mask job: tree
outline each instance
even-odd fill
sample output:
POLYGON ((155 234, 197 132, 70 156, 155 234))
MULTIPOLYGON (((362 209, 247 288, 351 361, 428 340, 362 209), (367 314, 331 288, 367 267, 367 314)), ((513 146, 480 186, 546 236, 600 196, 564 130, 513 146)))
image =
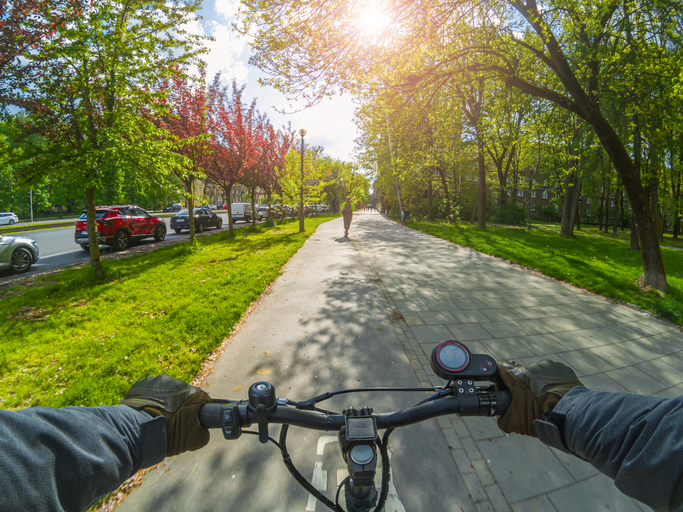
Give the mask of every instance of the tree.
POLYGON ((95 208, 104 173, 118 169, 143 174, 152 179, 169 173, 183 162, 183 158, 173 152, 174 145, 167 131, 155 125, 151 118, 163 115, 165 108, 154 89, 157 81, 174 73, 177 66, 193 62, 199 51, 197 45, 201 40, 182 30, 183 23, 198 9, 198 2, 130 1, 123 4, 108 0, 101 0, 84 9, 80 16, 60 28, 60 37, 45 44, 40 55, 24 52, 21 56, 40 67, 40 76, 24 94, 23 108, 28 115, 15 123, 11 140, 22 148, 21 160, 15 163, 21 168, 23 184, 37 183, 47 175, 56 175, 76 182, 81 190, 85 191, 91 267, 97 280, 105 279, 97 237, 95 208))
POLYGON ((249 105, 245 105, 242 99, 245 86, 239 87, 233 79, 230 89, 222 84, 220 74, 217 74, 209 88, 208 98, 210 124, 209 129, 213 136, 210 141, 211 155, 206 171, 207 179, 224 190, 228 208, 229 234, 234 235, 231 207, 231 193, 235 184, 239 183, 247 170, 255 167, 259 157, 259 146, 256 139, 256 99, 249 105))
POLYGON ((205 80, 205 71, 202 67, 198 78, 192 79, 184 76, 179 72, 173 75, 170 80, 162 81, 160 89, 164 94, 162 102, 170 107, 167 114, 158 119, 158 123, 165 127, 177 140, 176 152, 185 157, 185 165, 175 168, 174 174, 183 183, 188 201, 188 210, 190 233, 190 241, 193 245, 195 241, 194 208, 194 183, 196 179, 205 175, 205 169, 209 165, 210 153, 210 146, 208 141, 211 137, 209 131, 209 121, 205 80))
POLYGON ((45 51, 57 39, 63 35, 61 31, 65 24, 81 16, 82 12, 82 0, 8 0, 0 4, 0 112, 6 111, 7 106, 12 105, 24 107, 29 98, 24 92, 34 80, 40 78, 42 57, 45 51), (31 53, 32 59, 22 58, 31 53))
POLYGON ((583 3, 555 0, 540 7, 535 0, 514 0, 491 4, 454 1, 441 3, 387 1, 385 13, 389 20, 383 33, 365 34, 358 21, 362 4, 324 0, 312 11, 306 3, 278 0, 246 0, 240 13, 244 31, 253 30, 255 55, 251 59, 252 63, 273 74, 271 83, 290 94, 297 94, 314 102, 340 88, 362 92, 386 86, 386 77, 396 77, 410 88, 433 91, 452 81, 462 83, 464 78, 497 79, 527 95, 543 99, 575 114, 593 130, 613 163, 631 202, 642 249, 643 273, 638 281, 641 286, 666 291, 667 283, 652 212, 636 166, 624 142, 602 110, 600 98, 619 75, 624 87, 634 82, 627 80, 654 63, 650 54, 639 51, 639 45, 656 33, 663 46, 678 46, 678 18, 670 12, 681 12, 679 3, 651 5, 654 14, 636 18, 629 15, 631 4, 606 0, 583 3), (626 40, 623 30, 635 23, 633 43, 626 40), (323 44, 317 35, 325 31, 323 44), (637 63, 630 58, 638 54, 637 63))

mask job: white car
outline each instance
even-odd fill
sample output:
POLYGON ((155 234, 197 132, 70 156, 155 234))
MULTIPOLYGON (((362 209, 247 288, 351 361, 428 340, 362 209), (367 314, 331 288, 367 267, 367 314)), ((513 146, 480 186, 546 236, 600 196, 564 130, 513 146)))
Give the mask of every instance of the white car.
POLYGON ((253 217, 252 208, 251 203, 231 203, 231 208, 232 218, 233 222, 242 221, 250 223, 253 217))
POLYGON ((0 225, 12 225, 18 222, 18 218, 16 214, 9 212, 2 212, 4 213, 0 213, 0 225))

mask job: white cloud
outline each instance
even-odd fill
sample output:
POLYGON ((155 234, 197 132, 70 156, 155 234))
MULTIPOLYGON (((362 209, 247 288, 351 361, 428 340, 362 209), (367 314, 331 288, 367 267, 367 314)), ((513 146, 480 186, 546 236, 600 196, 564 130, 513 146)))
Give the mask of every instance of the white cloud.
POLYGON ((226 79, 236 78, 239 83, 244 83, 247 79, 248 72, 247 59, 244 59, 242 55, 246 46, 245 40, 238 38, 231 28, 229 24, 222 24, 215 21, 209 21, 205 23, 206 33, 216 40, 207 42, 206 46, 209 48, 209 53, 203 57, 207 64, 207 75, 210 80, 216 73, 220 71, 226 79))
MULTIPOLYGON (((237 13, 240 4, 239 0, 215 0, 214 10, 218 15, 227 19, 234 17, 237 13)), ((233 21, 232 19, 229 21, 233 21)))
POLYGON ((358 135, 352 118, 355 106, 348 95, 326 99, 316 106, 297 113, 284 115, 277 113, 272 105, 285 106, 287 111, 302 107, 295 104, 293 109, 284 95, 273 89, 259 86, 258 78, 265 76, 259 69, 248 65, 249 49, 245 38, 238 38, 231 25, 235 20, 239 4, 239 0, 215 0, 212 12, 208 4, 204 11, 205 19, 196 27, 200 33, 212 36, 216 40, 205 43, 210 52, 202 57, 207 63, 207 80, 212 80, 217 71, 221 71, 226 84, 234 77, 240 86, 246 84, 243 101, 250 103, 253 98, 257 98, 257 107, 259 111, 267 113, 272 125, 277 129, 291 121, 292 128, 297 132, 301 128, 305 128, 307 132, 305 139, 307 145, 324 147, 326 153, 332 157, 347 161, 352 160, 355 139, 358 135))

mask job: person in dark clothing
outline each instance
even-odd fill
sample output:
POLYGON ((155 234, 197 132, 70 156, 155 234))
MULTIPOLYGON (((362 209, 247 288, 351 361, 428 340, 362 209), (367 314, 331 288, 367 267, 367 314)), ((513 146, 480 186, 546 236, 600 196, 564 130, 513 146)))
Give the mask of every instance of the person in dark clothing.
MULTIPOLYGON (((198 416, 201 405, 212 401, 204 391, 167 376, 147 378, 134 384, 119 406, 51 408, 35 407, 18 411, 0 410, 0 508, 5 512, 32 510, 84 511, 99 498, 115 489, 138 470, 154 465, 166 457, 201 448, 208 442, 209 434, 200 424, 198 416)), ((671 399, 627 393, 611 393, 586 389, 569 367, 548 360, 525 366, 509 363, 499 364, 501 379, 512 395, 512 405, 497 421, 502 431, 536 437, 548 445, 586 460, 613 480, 622 492, 662 512, 683 512, 683 396, 671 399)))
POLYGON ((402 225, 406 226, 405 225, 406 222, 410 216, 410 212, 407 207, 405 209, 404 207, 401 214, 402 220, 402 225))

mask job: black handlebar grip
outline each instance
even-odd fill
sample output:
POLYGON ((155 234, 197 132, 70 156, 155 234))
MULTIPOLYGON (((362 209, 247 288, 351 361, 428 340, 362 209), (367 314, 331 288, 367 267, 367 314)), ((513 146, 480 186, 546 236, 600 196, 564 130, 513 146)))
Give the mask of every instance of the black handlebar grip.
POLYGON ((497 406, 496 404, 495 416, 500 416, 504 414, 508 409, 512 403, 512 394, 508 391, 497 391, 495 393, 497 406))
POLYGON ((199 420, 202 426, 207 429, 214 428, 222 428, 222 420, 221 411, 224 404, 220 403, 209 403, 202 406, 199 413, 199 420))

